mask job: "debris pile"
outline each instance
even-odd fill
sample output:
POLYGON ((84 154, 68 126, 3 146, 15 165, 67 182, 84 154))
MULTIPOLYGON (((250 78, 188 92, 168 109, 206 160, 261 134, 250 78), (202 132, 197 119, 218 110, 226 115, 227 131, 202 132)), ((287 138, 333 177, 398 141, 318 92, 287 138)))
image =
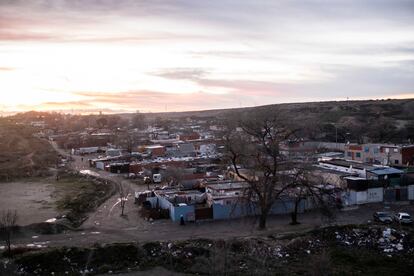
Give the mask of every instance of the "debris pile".
POLYGON ((414 251, 414 247, 410 246, 407 234, 408 233, 402 230, 398 230, 391 228, 383 228, 370 227, 366 228, 362 228, 344 229, 341 231, 336 231, 335 234, 336 241, 341 245, 357 247, 362 247, 377 250, 386 254, 389 255, 400 253, 410 253, 414 251))

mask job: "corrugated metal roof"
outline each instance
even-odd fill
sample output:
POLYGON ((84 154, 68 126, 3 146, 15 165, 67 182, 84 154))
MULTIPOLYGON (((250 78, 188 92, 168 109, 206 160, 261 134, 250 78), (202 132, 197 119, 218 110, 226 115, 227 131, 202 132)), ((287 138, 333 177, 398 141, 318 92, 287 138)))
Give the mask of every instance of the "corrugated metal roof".
POLYGON ((381 175, 396 174, 401 174, 405 173, 401 170, 396 169, 391 167, 381 167, 383 168, 378 168, 371 170, 368 171, 377 175, 381 175))

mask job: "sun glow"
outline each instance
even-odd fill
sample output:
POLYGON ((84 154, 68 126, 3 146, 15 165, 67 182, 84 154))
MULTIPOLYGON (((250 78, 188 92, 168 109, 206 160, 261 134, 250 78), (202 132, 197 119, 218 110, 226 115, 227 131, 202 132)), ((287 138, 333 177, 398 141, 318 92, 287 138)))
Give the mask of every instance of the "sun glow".
POLYGON ((0 91, 1 110, 52 109, 97 109, 102 108, 130 110, 142 109, 159 112, 169 106, 171 111, 233 107, 239 106, 241 101, 251 105, 295 101, 352 98, 385 98, 410 95, 414 83, 412 66, 414 35, 412 17, 407 17, 404 9, 395 11, 399 16, 379 15, 363 6, 348 7, 357 15, 360 11, 363 16, 349 18, 332 3, 330 16, 317 16, 298 3, 251 5, 241 2, 239 6, 226 10, 228 3, 216 2, 181 5, 161 2, 156 4, 124 1, 85 5, 84 9, 65 1, 59 1, 59 5, 38 5, 39 1, 0 4, 0 91))

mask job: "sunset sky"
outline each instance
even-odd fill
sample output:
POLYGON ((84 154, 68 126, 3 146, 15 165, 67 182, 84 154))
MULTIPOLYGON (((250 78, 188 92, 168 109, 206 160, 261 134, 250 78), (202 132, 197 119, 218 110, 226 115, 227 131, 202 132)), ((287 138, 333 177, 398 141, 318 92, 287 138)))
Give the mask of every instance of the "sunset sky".
POLYGON ((182 1, 164 0, 144 1, 134 0, 36 1, 0 0, 0 112, 32 110, 65 110, 131 112, 138 110, 145 112, 194 110, 262 105, 273 103, 352 99, 405 98, 414 97, 414 1, 383 0, 361 1, 306 1, 214 0, 206 1, 188 0, 182 1))

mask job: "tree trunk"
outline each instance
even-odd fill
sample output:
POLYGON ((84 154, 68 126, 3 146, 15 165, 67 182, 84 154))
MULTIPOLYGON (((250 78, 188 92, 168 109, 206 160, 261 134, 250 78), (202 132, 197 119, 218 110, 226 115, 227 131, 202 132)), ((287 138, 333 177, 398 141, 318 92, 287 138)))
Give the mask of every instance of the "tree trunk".
POLYGON ((266 227, 267 218, 268 214, 269 211, 266 209, 262 209, 261 212, 259 219, 259 230, 264 230, 266 227))
POLYGON ((124 216, 124 214, 125 202, 123 201, 121 201, 121 216, 124 216))
POLYGON ((5 231, 7 231, 6 246, 7 244, 8 256, 10 257, 12 256, 11 249, 11 235, 10 231, 12 230, 8 229, 5 231))
POLYGON ((298 210, 298 206, 300 202, 300 199, 295 201, 294 210, 291 214, 291 225, 295 225, 300 223, 297 220, 298 210))

